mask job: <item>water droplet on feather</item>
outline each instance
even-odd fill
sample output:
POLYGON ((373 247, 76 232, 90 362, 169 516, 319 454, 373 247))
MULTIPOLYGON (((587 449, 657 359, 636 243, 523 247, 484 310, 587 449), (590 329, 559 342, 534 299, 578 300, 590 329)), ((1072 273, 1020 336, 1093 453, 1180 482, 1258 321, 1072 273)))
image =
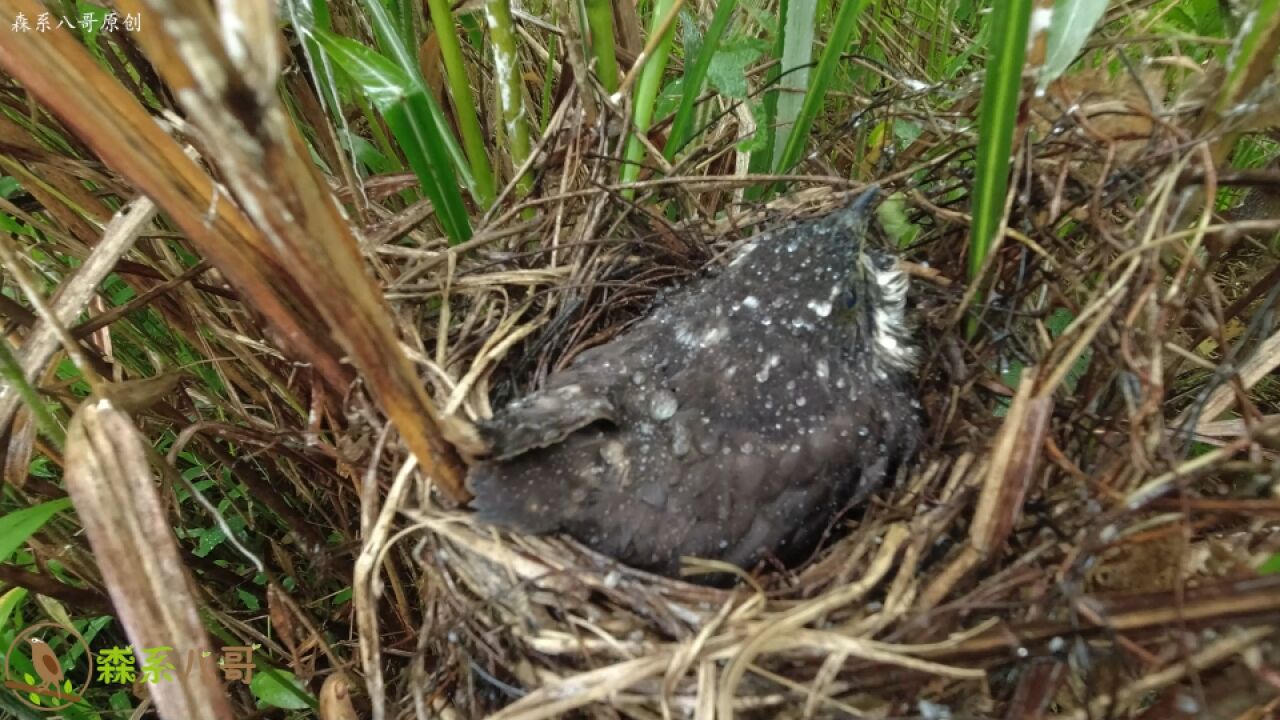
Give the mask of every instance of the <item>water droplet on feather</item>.
POLYGON ((675 414, 678 409, 678 401, 674 394, 666 390, 659 390, 653 394, 650 404, 650 414, 653 419, 660 421, 664 421, 669 419, 675 414))

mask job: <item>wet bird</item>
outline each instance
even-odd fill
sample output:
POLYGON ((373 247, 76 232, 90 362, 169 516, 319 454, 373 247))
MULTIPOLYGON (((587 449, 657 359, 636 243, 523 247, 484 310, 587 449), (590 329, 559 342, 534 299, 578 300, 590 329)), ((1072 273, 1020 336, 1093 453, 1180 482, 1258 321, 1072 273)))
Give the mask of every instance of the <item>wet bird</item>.
POLYGON ((867 235, 875 189, 835 213, 757 235, 721 272, 677 292, 615 340, 581 353, 568 367, 549 376, 543 388, 506 406, 479 427, 492 452, 471 470, 468 481, 480 520, 528 533, 564 533, 633 567, 675 575, 683 555, 714 559, 749 568, 769 556, 791 564, 806 558, 842 512, 863 502, 913 453, 920 431, 919 404, 911 391, 915 355, 904 316, 907 282, 894 257, 869 247, 867 235))

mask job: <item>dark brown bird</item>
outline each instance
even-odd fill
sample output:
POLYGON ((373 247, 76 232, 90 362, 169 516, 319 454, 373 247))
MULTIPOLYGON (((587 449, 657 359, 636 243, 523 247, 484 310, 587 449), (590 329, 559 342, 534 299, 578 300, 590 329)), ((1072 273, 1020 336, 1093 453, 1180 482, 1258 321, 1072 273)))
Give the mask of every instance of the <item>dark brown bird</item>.
POLYGON ((681 290, 615 340, 582 353, 567 368, 548 377, 545 388, 507 406, 479 427, 493 451, 468 477, 479 519, 529 533, 563 532, 630 565, 669 575, 678 571, 681 555, 717 559, 748 568, 770 554, 790 563, 805 558, 840 512, 864 500, 913 452, 919 433, 919 406, 910 389, 914 357, 904 318, 906 279, 893 258, 865 245, 874 189, 842 211, 756 236, 720 274, 681 290))

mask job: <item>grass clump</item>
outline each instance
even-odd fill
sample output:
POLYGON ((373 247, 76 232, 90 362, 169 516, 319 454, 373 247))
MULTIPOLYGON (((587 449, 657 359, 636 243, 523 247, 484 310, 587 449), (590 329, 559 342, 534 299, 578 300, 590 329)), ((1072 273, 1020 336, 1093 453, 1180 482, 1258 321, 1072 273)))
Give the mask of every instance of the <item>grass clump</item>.
MULTIPOLYGON (((291 0, 277 16, 253 4, 77 3, 72 23, 33 0, 0 0, 0 142, 1 378, 0 648, 40 621, 65 629, 49 641, 70 678, 85 669, 68 629, 92 647, 211 652, 251 646, 259 673, 229 685, 214 665, 179 683, 95 681, 63 714, 86 718, 140 712, 150 702, 164 717, 644 717, 821 716, 1164 717, 1190 705, 1261 715, 1277 701, 1264 661, 1275 654, 1276 597, 1277 295, 1276 65, 1280 9, 1267 0, 1239 14, 1218 2, 971 2, 967 0, 509 3, 291 0), (837 532, 813 562, 791 571, 762 567, 736 588, 716 589, 640 574, 560 538, 521 538, 478 525, 466 511, 465 466, 485 449, 471 423, 642 314, 656 295, 723 261, 757 229, 831 209, 872 181, 886 188, 881 227, 914 280, 911 308, 926 360, 918 384, 931 422, 918 467, 837 532)), ((3 692, 0 703, 17 718, 42 712, 3 692)))

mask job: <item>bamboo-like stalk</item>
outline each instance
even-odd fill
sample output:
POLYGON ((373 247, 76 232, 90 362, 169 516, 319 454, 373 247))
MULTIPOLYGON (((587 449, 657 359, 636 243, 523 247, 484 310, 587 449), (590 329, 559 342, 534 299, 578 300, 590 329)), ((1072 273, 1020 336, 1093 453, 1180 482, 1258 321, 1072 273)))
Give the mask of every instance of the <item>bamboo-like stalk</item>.
MULTIPOLYGON (((650 126, 657 97, 661 89, 661 83, 670 53, 673 23, 668 18, 676 4, 677 0, 658 0, 653 10, 649 42, 653 47, 652 55, 642 68, 634 96, 633 133, 646 133, 650 126), (653 36, 661 35, 655 45, 653 36)), ((644 146, 634 134, 629 140, 624 157, 624 164, 621 171, 621 184, 626 185, 633 183, 639 175, 640 163, 644 155, 644 146)), ((623 197, 631 197, 635 194, 631 188, 624 188, 623 197)))
MULTIPOLYGON (((502 109, 505 130, 513 168, 517 170, 524 165, 531 152, 531 144, 521 76, 519 58, 509 0, 486 0, 484 5, 486 21, 490 31, 490 37, 499 102, 502 109)), ((533 183, 532 176, 526 174, 514 179, 519 195, 527 195, 532 189, 533 183)))
POLYGON ((614 37, 614 16, 610 0, 585 0, 586 21, 590 29, 592 41, 592 50, 596 60, 596 71, 602 85, 608 92, 613 93, 618 89, 619 78, 614 37))
POLYGON ((486 150, 485 136, 479 120, 456 28, 447 0, 428 0, 428 7, 444 63, 464 147, 475 183, 476 199, 481 208, 488 209, 495 200, 495 186, 492 168, 486 150))

